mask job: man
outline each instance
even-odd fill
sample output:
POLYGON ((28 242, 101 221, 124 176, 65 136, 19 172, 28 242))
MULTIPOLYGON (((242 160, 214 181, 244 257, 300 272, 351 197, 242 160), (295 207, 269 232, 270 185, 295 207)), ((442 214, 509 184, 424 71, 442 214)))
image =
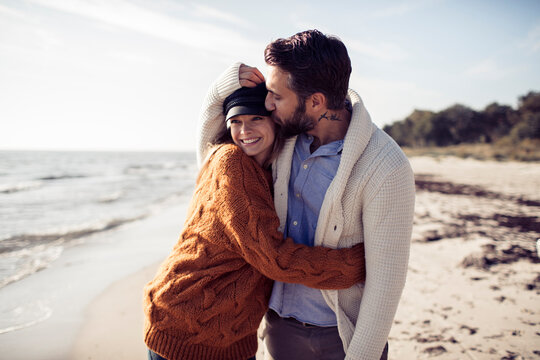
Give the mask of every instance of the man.
MULTIPOLYGON (((270 301, 270 308, 260 328, 260 341, 265 359, 385 359, 387 355, 387 339, 405 282, 414 209, 414 178, 408 161, 396 143, 373 123, 358 94, 348 88, 351 67, 346 48, 339 39, 324 35, 315 29, 271 42, 265 50, 265 60, 268 66, 266 106, 286 136, 293 136, 285 144, 273 166, 275 204, 281 225, 279 230, 299 243, 339 248, 364 242, 366 257, 366 282, 345 290, 332 291, 312 289, 304 286, 275 282, 270 301)), ((253 86, 265 79, 259 70, 240 64, 235 86, 253 86)), ((203 124, 199 144, 216 132, 216 124, 203 124)))

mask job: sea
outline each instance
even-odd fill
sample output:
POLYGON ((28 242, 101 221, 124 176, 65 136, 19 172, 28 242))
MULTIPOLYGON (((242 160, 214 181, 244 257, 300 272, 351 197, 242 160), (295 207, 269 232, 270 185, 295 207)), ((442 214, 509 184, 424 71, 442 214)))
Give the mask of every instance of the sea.
POLYGON ((111 230, 128 223, 143 219, 164 208, 173 205, 192 192, 197 172, 196 157, 194 152, 83 152, 49 151, 0 151, 0 290, 47 267, 61 257, 65 248, 87 240, 90 235, 111 230))

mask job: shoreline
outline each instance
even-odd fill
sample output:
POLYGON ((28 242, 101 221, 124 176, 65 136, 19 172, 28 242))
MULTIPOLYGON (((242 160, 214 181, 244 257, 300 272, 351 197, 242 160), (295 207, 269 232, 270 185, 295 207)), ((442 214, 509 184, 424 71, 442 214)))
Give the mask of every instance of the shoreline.
MULTIPOLYGON (((98 320, 98 331, 112 327, 107 316, 92 311, 92 304, 110 289, 115 289, 124 285, 124 280, 150 269, 166 257, 179 236, 188 206, 188 199, 180 199, 179 203, 164 208, 144 219, 117 228, 110 231, 93 235, 66 249, 60 257, 46 268, 17 282, 8 285, 0 290, 0 298, 3 314, 24 314, 27 308, 33 309, 38 308, 50 313, 50 316, 39 323, 0 335, 0 348, 14 360, 53 360, 72 359, 73 346, 81 339, 86 340, 79 334, 90 320, 98 320)), ((113 349, 118 349, 114 344, 120 333, 132 334, 131 317, 127 322, 118 317, 123 330, 109 336, 113 349)), ((142 299, 142 286, 138 292, 133 288, 113 298, 127 297, 125 304, 130 304, 130 297, 138 300, 142 299)), ((123 312, 121 302, 113 313, 119 316, 123 312)), ((136 312, 142 315, 142 307, 136 312)))

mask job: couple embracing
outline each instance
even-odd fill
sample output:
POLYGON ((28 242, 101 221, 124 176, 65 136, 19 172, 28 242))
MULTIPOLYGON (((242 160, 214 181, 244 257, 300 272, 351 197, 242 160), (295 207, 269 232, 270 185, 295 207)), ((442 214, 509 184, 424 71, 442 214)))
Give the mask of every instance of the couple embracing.
POLYGON ((311 30, 271 42, 264 51, 268 70, 266 79, 258 69, 238 63, 227 69, 209 89, 200 117, 198 147, 199 174, 195 191, 180 238, 152 281, 144 288, 145 334, 149 359, 253 359, 257 356, 266 359, 387 359, 387 340, 406 278, 414 205, 414 179, 409 163, 395 142, 373 123, 358 94, 348 88, 351 64, 345 45, 335 37, 311 30))

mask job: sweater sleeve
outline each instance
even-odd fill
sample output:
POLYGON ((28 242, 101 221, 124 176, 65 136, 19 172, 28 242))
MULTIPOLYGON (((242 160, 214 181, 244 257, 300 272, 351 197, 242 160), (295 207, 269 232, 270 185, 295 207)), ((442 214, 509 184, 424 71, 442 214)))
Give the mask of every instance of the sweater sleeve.
POLYGON ((239 254, 250 264, 270 279, 291 283, 300 283, 310 287, 322 289, 342 289, 347 288, 365 279, 364 250, 362 243, 352 248, 340 249, 333 249, 322 247, 312 247, 300 244, 295 244, 291 238, 283 239, 283 234, 277 231, 279 221, 275 212, 273 202, 268 184, 264 179, 264 172, 248 156, 242 153, 242 160, 232 159, 223 160, 227 163, 227 169, 220 178, 219 195, 223 202, 219 207, 223 210, 220 215, 233 250, 239 254))
POLYGON ((415 194, 413 173, 408 163, 404 162, 396 170, 386 176, 373 198, 367 201, 363 209, 364 239, 364 244, 366 252, 366 263, 367 277, 354 333, 348 348, 346 359, 379 359, 387 340, 405 283, 408 265, 414 209, 414 200, 415 194))
POLYGON ((241 87, 239 80, 239 70, 241 63, 238 62, 233 64, 223 72, 213 84, 209 88, 200 111, 197 133, 197 161, 199 168, 206 157, 209 142, 210 144, 220 132, 226 128, 225 119, 223 112, 223 103, 226 97, 241 87))

